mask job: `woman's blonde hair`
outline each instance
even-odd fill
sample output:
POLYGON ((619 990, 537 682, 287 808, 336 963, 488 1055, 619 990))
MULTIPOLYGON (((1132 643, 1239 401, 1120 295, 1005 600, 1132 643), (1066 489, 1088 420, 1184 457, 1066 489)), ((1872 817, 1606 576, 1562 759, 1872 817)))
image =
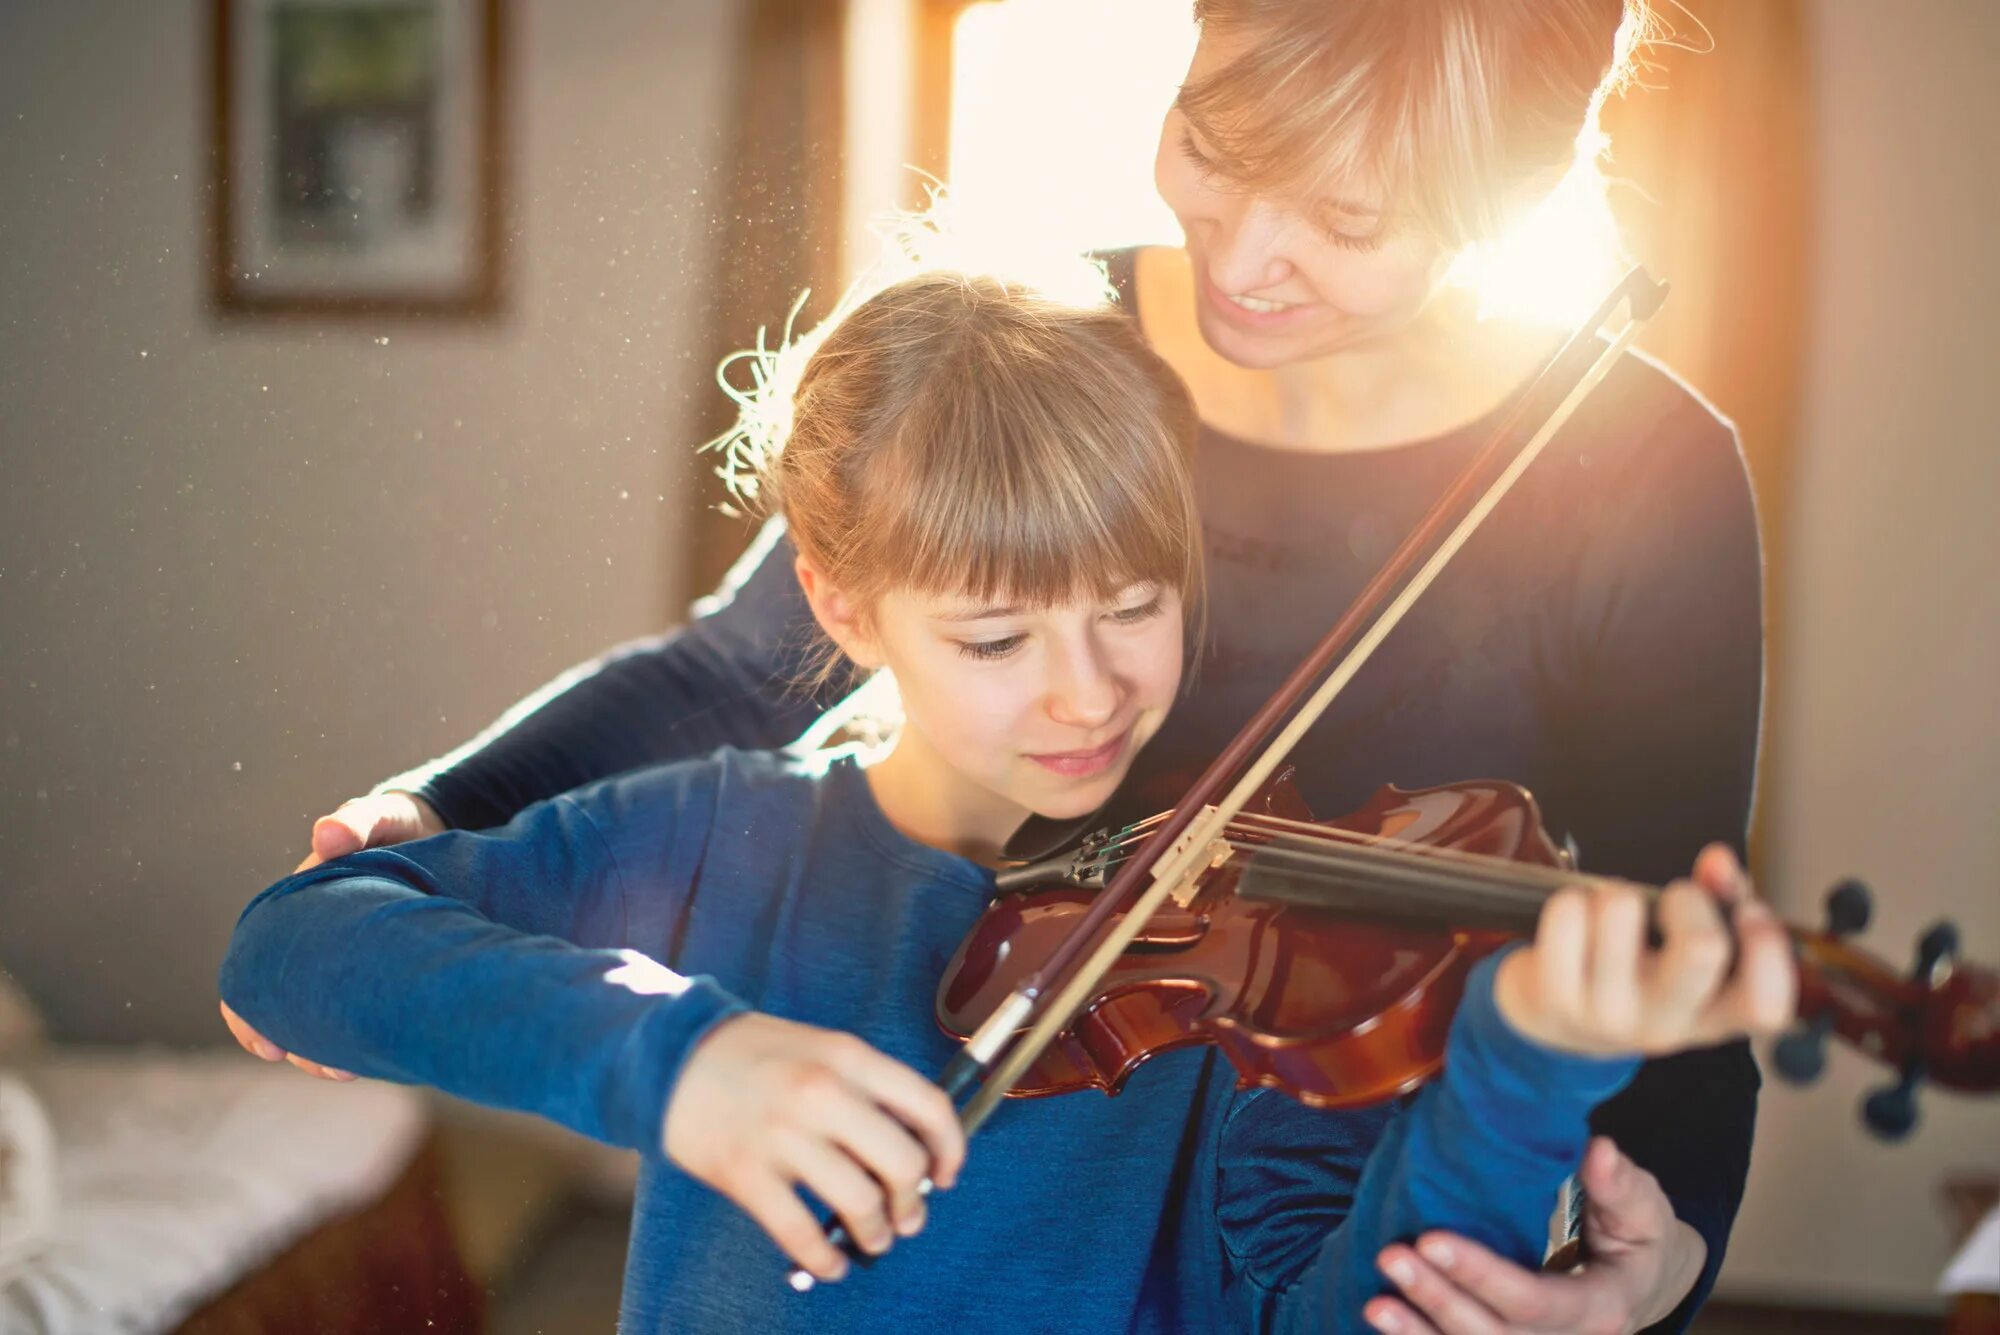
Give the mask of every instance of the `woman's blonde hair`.
POLYGON ((1237 186, 1275 198, 1309 199, 1344 181, 1367 180, 1384 191, 1386 215, 1422 228, 1449 250, 1496 237, 1511 217, 1549 192, 1579 160, 1592 164, 1603 146, 1596 121, 1603 98, 1629 78, 1635 52, 1655 24, 1647 0, 1194 0, 1202 32, 1242 41, 1243 47, 1224 67, 1182 88, 1178 105, 1237 186))
MULTIPOLYGON (((735 394, 744 410, 736 428, 717 442, 730 456, 723 471, 737 493, 762 512, 781 511, 797 549, 864 610, 891 588, 1035 606, 1112 597, 1134 582, 1150 581, 1180 593, 1197 627, 1203 576, 1190 455, 1198 424, 1186 388, 1126 317, 1107 301, 1061 299, 1002 279, 959 271, 929 271, 884 284, 866 281, 825 324, 780 350, 750 353, 759 387, 735 394)), ((1095 290, 1108 296, 1099 268, 1095 290)))

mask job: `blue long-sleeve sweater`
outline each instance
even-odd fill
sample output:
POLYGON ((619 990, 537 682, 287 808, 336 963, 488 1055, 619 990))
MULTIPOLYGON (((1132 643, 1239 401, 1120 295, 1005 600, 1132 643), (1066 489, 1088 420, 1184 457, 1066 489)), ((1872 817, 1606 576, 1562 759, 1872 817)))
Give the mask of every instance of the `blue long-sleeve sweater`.
POLYGON ((1374 1267, 1380 1246, 1428 1227, 1455 1228, 1527 1264, 1540 1259, 1555 1191, 1580 1158, 1590 1110, 1629 1079, 1636 1063, 1578 1059, 1516 1037, 1492 1006, 1490 963, 1477 972, 1452 1031, 1446 1075, 1406 1106, 1342 1114, 1308 1110, 1274 1091, 1237 1091, 1230 1068, 1206 1051, 1170 1053, 1142 1066, 1119 1097, 1088 1094, 1007 1103, 976 1139, 958 1186, 932 1199, 929 1227, 879 1264, 801 1298, 783 1284, 783 1258, 746 1215, 661 1156, 663 1114, 683 1062, 704 1033, 745 1007, 855 1034, 921 1072, 936 1072, 954 1050, 931 1016, 942 968, 995 889, 985 868, 904 838, 884 818, 852 756, 799 758, 723 751, 710 759, 645 770, 531 806, 499 832, 449 834, 324 865, 271 886, 244 911, 221 971, 222 998, 283 1047, 364 1075, 432 1085, 489 1104, 533 1112, 644 1156, 623 1300, 624 1331, 905 1330, 1365 1330, 1360 1306, 1386 1286, 1374 1267))

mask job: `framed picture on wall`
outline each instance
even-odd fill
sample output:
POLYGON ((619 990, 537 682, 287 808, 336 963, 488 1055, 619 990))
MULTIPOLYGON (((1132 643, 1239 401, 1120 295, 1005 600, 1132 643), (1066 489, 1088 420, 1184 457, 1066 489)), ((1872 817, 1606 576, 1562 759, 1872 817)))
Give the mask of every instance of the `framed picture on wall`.
POLYGON ((214 302, 228 312, 483 315, 499 310, 502 298, 503 0, 211 0, 214 56, 211 189, 214 302))

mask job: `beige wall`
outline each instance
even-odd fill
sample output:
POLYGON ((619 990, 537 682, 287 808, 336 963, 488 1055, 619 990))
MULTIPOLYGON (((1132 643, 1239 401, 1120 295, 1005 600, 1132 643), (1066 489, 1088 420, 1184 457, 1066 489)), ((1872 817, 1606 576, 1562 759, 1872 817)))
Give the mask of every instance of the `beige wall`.
MULTIPOLYGON (((1971 955, 2000 963, 2000 419, 1991 313, 2000 307, 1993 164, 2000 161, 2000 6, 1985 0, 1822 0, 1812 9, 1820 192, 1803 424, 1791 510, 1785 677, 1774 681, 1767 864, 1775 892, 1794 916, 1816 916, 1820 889, 1843 874, 1861 874, 1875 889, 1879 914, 1867 944, 1905 967, 1914 939, 1933 918, 1955 917, 1971 955)), ((1885 1077, 1852 1051, 1840 1051, 1822 1085, 1805 1092, 1768 1084, 1752 1182, 1724 1279, 1726 1291, 1922 1306, 1948 1254, 1938 1184, 1947 1172, 1980 1168, 2000 1176, 2000 1103, 1931 1092, 1913 1142, 1885 1148, 1859 1126, 1856 1101, 1885 1077)))
POLYGON ((236 911, 300 855, 309 816, 403 765, 456 743, 542 677, 621 638, 659 629, 684 604, 675 559, 688 482, 686 398, 701 390, 709 340, 697 329, 719 193, 711 188, 738 7, 701 0, 515 0, 512 170, 518 235, 510 314, 494 323, 218 323, 205 309, 206 4, 67 0, 0 8, 0 803, 0 956, 70 1037, 217 1042, 212 974, 236 911))

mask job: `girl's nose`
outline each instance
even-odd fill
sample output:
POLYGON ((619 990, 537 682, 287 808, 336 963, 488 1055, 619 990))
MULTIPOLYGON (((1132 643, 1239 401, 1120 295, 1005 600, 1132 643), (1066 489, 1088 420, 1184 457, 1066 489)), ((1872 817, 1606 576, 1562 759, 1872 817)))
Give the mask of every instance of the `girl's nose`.
POLYGON ((1087 729, 1099 728, 1117 714, 1123 690, 1110 665, 1095 646, 1084 645, 1060 656, 1048 693, 1048 711, 1053 720, 1064 725, 1087 729))

